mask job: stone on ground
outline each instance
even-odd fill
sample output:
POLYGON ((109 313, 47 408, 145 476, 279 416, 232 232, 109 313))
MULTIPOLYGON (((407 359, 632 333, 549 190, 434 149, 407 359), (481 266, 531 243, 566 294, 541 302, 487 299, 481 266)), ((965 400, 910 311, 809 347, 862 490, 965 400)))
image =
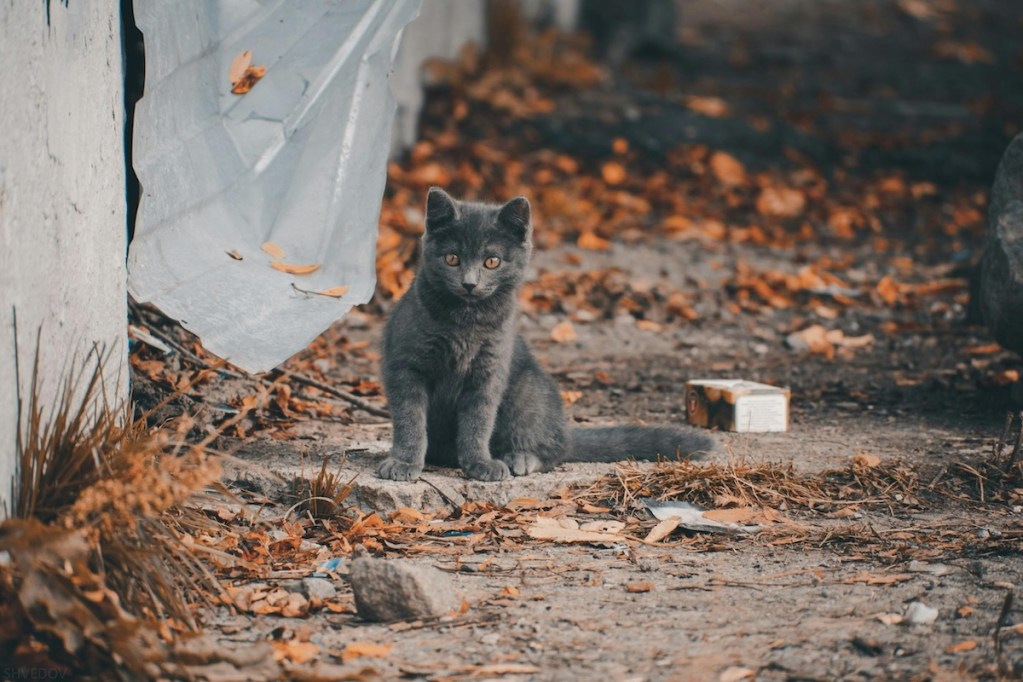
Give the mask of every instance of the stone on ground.
POLYGON ((459 607, 450 577, 433 567, 405 560, 361 557, 352 562, 350 576, 358 615, 365 620, 382 622, 419 619, 439 616, 459 607))

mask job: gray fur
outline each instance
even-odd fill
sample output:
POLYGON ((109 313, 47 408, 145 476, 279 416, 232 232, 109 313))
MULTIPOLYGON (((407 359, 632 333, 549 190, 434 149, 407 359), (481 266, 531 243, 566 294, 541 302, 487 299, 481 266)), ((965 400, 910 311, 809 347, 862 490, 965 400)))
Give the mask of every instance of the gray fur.
POLYGON ((419 476, 425 463, 461 467, 467 476, 487 482, 549 469, 561 461, 612 461, 629 457, 648 459, 686 455, 713 448, 713 440, 689 429, 630 426, 567 430, 559 391, 553 379, 541 368, 516 329, 517 300, 532 250, 530 208, 525 197, 518 197, 501 206, 455 201, 439 188, 431 188, 428 197, 422 262, 412 287, 397 304, 386 325, 383 344, 383 379, 391 410, 394 429, 392 453, 376 470, 379 477, 411 481, 419 476), (500 264, 494 269, 483 266, 489 257, 500 257, 500 264), (445 260, 452 253, 459 258, 454 266, 445 260))

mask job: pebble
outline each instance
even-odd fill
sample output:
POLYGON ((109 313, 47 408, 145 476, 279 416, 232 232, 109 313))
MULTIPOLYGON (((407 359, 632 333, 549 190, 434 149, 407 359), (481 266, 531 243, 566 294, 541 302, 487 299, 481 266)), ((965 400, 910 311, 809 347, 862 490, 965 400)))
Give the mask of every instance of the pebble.
POLYGON ((310 577, 302 578, 302 592, 309 600, 330 601, 336 597, 337 591, 332 581, 326 578, 310 577))
POLYGON ((934 623, 937 619, 938 615, 938 610, 918 601, 913 601, 907 608, 904 619, 905 623, 911 625, 925 625, 934 623))

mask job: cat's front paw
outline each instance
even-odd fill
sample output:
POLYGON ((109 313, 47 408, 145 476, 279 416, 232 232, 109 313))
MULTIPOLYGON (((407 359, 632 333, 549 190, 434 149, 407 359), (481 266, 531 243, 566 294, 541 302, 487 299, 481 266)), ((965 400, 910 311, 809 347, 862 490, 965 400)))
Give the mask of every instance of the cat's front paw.
POLYGON ((531 453, 516 452, 504 457, 513 475, 517 476, 521 476, 544 470, 544 466, 542 460, 537 456, 531 453))
POLYGON ((377 467, 376 474, 379 478, 400 481, 411 481, 417 479, 422 472, 422 465, 412 464, 399 460, 393 457, 388 457, 377 467))
POLYGON ((487 482, 500 481, 509 478, 511 474, 507 465, 503 461, 497 460, 490 459, 475 461, 462 466, 464 473, 470 478, 487 482))

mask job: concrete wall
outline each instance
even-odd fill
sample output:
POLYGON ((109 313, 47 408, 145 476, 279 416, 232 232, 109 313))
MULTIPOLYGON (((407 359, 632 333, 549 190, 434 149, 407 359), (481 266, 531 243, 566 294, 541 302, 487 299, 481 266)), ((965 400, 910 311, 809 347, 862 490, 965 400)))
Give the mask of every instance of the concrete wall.
POLYGON ((0 506, 10 503, 10 487, 15 463, 16 397, 12 309, 16 307, 23 392, 28 382, 37 336, 41 325, 42 377, 51 397, 76 353, 80 356, 96 343, 115 350, 108 368, 108 399, 125 397, 127 372, 126 356, 125 221, 120 13, 117 0, 53 0, 18 0, 0 3, 0 277, 0 506))

